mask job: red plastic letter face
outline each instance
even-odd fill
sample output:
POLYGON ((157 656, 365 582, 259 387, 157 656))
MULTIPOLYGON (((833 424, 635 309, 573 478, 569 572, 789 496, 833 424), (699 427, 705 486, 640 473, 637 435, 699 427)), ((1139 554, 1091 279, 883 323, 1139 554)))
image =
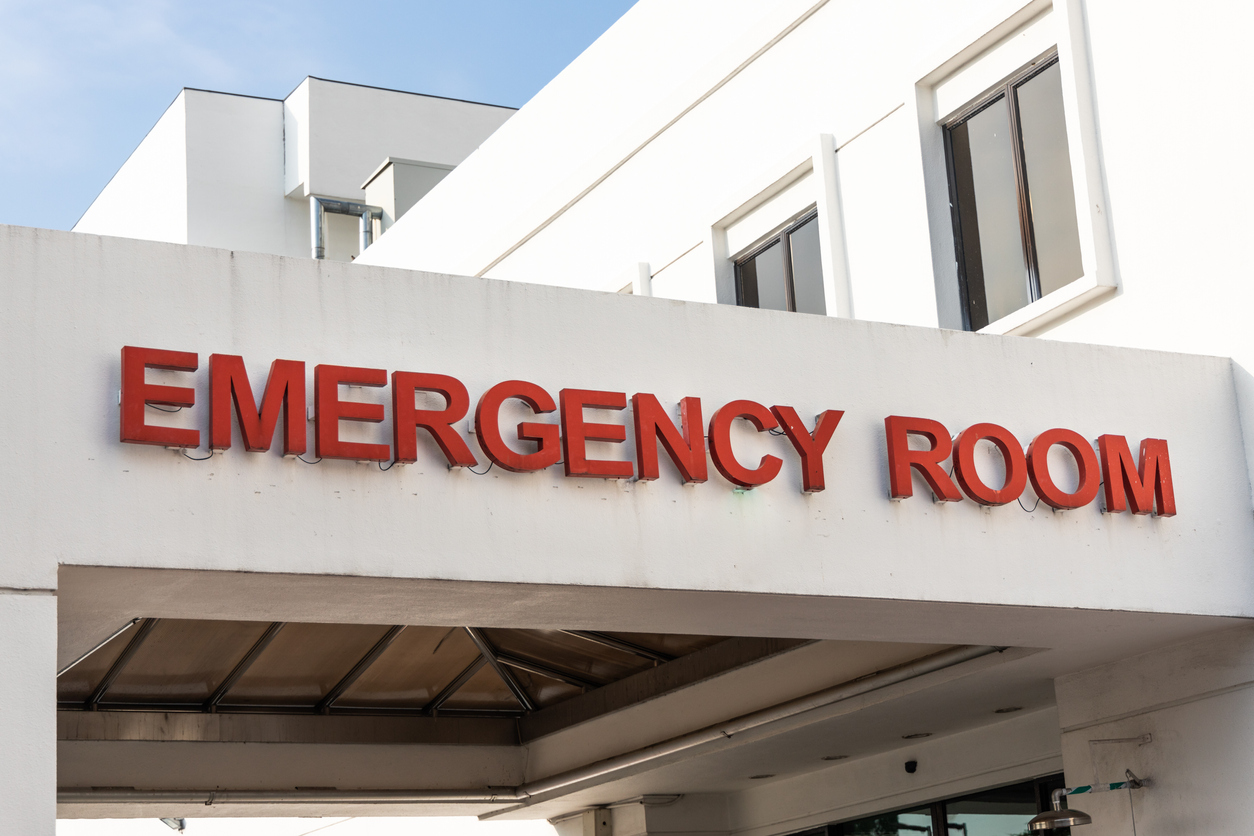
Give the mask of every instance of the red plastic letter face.
POLYGON ((897 416, 890 416, 885 419, 886 436, 890 483, 890 496, 896 500, 913 496, 911 469, 916 469, 927 483, 938 501, 960 501, 962 496, 941 465, 952 451, 952 442, 945 427, 938 422, 929 419, 897 416), (912 450, 909 446, 909 435, 918 435, 928 440, 931 447, 927 450, 912 450))
POLYGON ((285 408, 283 455, 298 455, 304 453, 307 447, 305 408, 306 404, 305 367, 303 362, 276 359, 272 364, 259 411, 241 356, 213 354, 209 358, 210 380, 210 448, 228 450, 232 445, 231 408, 233 402, 245 448, 248 452, 262 452, 270 449, 280 410, 285 408))
POLYGON ((344 459, 362 461, 387 461, 390 456, 389 445, 383 444, 342 441, 339 437, 339 422, 343 420, 376 423, 384 421, 385 411, 383 405, 339 400, 338 386, 342 384, 361 386, 382 387, 387 385, 386 370, 325 365, 315 366, 315 453, 320 458, 344 459))
POLYGON ((1004 505, 1016 500, 1022 493, 1027 484, 1027 468, 1024 453, 1017 440, 1006 428, 990 423, 979 423, 971 426, 959 434, 955 443, 954 475, 965 493, 977 503, 988 506, 1004 505), (988 440, 998 449, 1005 463, 1005 478, 1003 486, 999 489, 992 488, 983 482, 977 472, 974 459, 975 446, 981 440, 988 440))
POLYGON ((392 377, 393 419, 395 461, 405 463, 417 462, 417 428, 428 430, 439 446, 450 466, 473 466, 478 463, 465 441, 451 425, 466 416, 469 408, 469 398, 466 388, 459 380, 446 375, 405 372, 394 372, 392 377), (414 395, 419 391, 438 393, 445 398, 446 408, 442 410, 417 410, 414 395))
POLYGON ((766 406, 747 400, 736 400, 725 405, 713 414, 709 428, 709 441, 711 454, 715 467, 725 479, 742 488, 752 488, 767 483, 777 476, 782 465, 782 459, 772 455, 762 456, 756 469, 746 468, 738 462, 732 449, 730 434, 732 423, 737 418, 744 417, 760 432, 775 429, 778 425, 776 418, 766 406))
POLYGON ((1139 469, 1135 466, 1124 436, 1104 435, 1098 439, 1104 485, 1106 512, 1113 513, 1124 511, 1130 504, 1133 514, 1149 514, 1157 508, 1158 516, 1175 516, 1176 510, 1171 471, 1166 440, 1146 439, 1141 442, 1139 469))
POLYGON ((499 411, 504 401, 513 398, 523 401, 538 415, 555 412, 558 406, 546 391, 533 383, 515 380, 509 380, 495 385, 482 396, 476 409, 475 418, 476 433, 485 455, 496 465, 514 472, 526 472, 544 469, 558 462, 561 454, 559 431, 557 425, 534 422, 518 423, 517 434, 520 440, 537 442, 535 451, 527 454, 519 453, 507 446, 500 432, 499 411))
POLYGON ((1082 436, 1070 430, 1057 428, 1042 432, 1030 444, 1027 453, 1028 474, 1034 490, 1043 502, 1056 509, 1063 510, 1078 509, 1090 503, 1096 497, 1099 487, 1097 483, 1098 461, 1092 447, 1082 436), (1049 471, 1048 456, 1050 448, 1056 445, 1061 446, 1070 452, 1075 461, 1079 479, 1074 493, 1066 493, 1058 488, 1049 471))
POLYGON ((198 370, 198 357, 195 353, 172 351, 126 346, 121 351, 120 442, 191 448, 199 446, 199 431, 192 429, 149 426, 145 421, 145 408, 148 403, 177 407, 192 407, 195 402, 195 389, 145 383, 145 369, 150 368, 192 372, 198 370))
POLYGON ((660 441, 686 484, 706 482, 708 478, 702 415, 700 399, 691 397, 680 400, 681 429, 677 429, 655 396, 647 393, 638 393, 632 397, 634 427, 639 479, 643 482, 659 478, 658 445, 660 441))
POLYGON ((626 429, 624 425, 589 422, 584 420, 584 408, 623 410, 626 405, 626 397, 624 393, 574 389, 564 389, 560 392, 562 436, 565 459, 564 467, 566 476, 610 478, 631 478, 633 471, 632 462, 624 461, 588 459, 586 453, 586 441, 621 443, 626 439, 626 429))
POLYGON ((771 409, 800 457, 802 466, 803 492, 818 492, 825 489, 823 454, 844 413, 836 410, 827 410, 816 417, 814 433, 806 429, 794 408, 786 406, 776 406, 771 409))

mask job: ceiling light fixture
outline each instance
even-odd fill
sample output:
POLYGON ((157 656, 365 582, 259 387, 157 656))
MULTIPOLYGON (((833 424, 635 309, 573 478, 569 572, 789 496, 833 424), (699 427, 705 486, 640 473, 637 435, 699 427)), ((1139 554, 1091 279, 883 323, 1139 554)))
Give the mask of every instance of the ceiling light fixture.
POLYGON ((926 738, 932 736, 932 733, 928 732, 921 732, 917 733, 902 735, 902 739, 906 740, 910 740, 926 738))
POLYGON ((1017 712, 1023 710, 1023 706, 1010 706, 1001 708, 995 710, 995 714, 1007 714, 1017 712))
POLYGON ((828 755, 822 757, 821 760, 826 761, 837 761, 846 759, 850 756, 846 755, 828 755))
POLYGON ((750 776, 750 780, 756 780, 767 779, 775 777, 775 773, 769 773, 765 774, 761 774, 750 776))

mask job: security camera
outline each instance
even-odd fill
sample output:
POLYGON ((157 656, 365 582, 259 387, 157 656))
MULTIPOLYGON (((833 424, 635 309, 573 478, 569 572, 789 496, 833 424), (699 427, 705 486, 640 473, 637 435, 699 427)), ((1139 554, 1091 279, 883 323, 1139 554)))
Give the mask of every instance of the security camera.
POLYGON ((910 760, 905 762, 905 771, 910 774, 914 774, 917 770, 918 762, 914 760, 910 760))

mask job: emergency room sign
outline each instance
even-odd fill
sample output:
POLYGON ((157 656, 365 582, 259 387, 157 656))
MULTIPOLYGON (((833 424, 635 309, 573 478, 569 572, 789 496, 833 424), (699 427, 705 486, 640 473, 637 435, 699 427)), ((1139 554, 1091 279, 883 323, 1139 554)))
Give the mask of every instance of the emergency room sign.
MULTIPOLYGON (((708 482, 707 453, 716 470, 737 489, 752 489, 774 480, 784 463, 775 455, 762 455, 756 464, 740 462, 731 446, 732 422, 743 419, 759 431, 786 435, 801 465, 802 491, 812 493, 825 490, 824 455, 845 411, 828 409, 816 416, 810 428, 793 407, 734 399, 715 410, 706 426, 699 397, 681 398, 678 425, 654 394, 564 388, 554 397, 536 383, 508 379, 489 388, 480 397, 472 415, 480 449, 492 464, 513 472, 537 471, 562 463, 566 477, 653 480, 660 478, 660 446, 685 484, 708 482), (630 401, 636 461, 589 458, 587 442, 621 443, 627 439, 627 425, 587 420, 585 409, 625 411, 630 401), (500 427, 500 409, 509 400, 519 401, 537 416, 558 412, 558 424, 524 420, 514 427, 520 446, 507 443, 500 427)), ((988 507, 1016 502, 1030 481, 1039 500, 1060 511, 1088 506, 1104 487, 1104 511, 1173 516, 1176 511, 1167 442, 1145 438, 1135 459, 1124 435, 1101 435, 1095 447, 1078 433, 1058 427, 1037 434, 1025 449, 1009 430, 993 423, 976 423, 952 437, 942 423, 926 418, 890 416, 885 419, 890 499, 913 496, 912 473, 921 476, 937 501, 960 501, 965 497, 988 507), (990 442, 1003 458, 1005 475, 1000 488, 985 484, 974 465, 978 443, 990 442), (1047 454, 1057 445, 1073 457, 1078 478, 1074 491, 1063 491, 1052 477, 1047 454), (942 465, 952 457, 950 472, 942 465)), ((384 369, 321 364, 314 367, 314 453, 319 458, 402 463, 418 461, 418 432, 429 433, 451 467, 471 467, 480 463, 456 425, 470 413, 469 391, 458 379, 444 374, 394 371, 390 377, 392 444, 341 440, 340 421, 383 423, 386 415, 383 404, 341 400, 340 385, 387 388, 390 378, 384 369), (443 397, 444 409, 418 409, 415 401, 419 391, 443 397)), ((224 451, 232 446, 233 414, 247 452, 269 451, 283 413, 283 455, 298 456, 308 451, 305 363, 281 359, 273 361, 259 407, 242 356, 215 354, 209 356, 209 448, 224 451)), ((147 383, 146 369, 198 372, 200 359, 196 353, 127 346, 121 350, 120 441, 177 448, 199 448, 200 430, 147 424, 146 406, 195 407, 195 388, 147 383)))

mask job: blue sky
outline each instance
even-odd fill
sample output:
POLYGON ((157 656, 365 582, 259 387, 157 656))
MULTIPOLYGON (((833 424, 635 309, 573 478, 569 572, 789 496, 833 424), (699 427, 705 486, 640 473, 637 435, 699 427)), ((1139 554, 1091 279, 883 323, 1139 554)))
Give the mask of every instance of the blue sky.
POLYGON ((635 0, 459 0, 398 2, 329 0, 214 0, 207 2, 160 0, 65 0, 0 0, 0 223, 69 229, 184 86, 282 98, 307 75, 512 106, 521 106, 627 10, 635 0))

